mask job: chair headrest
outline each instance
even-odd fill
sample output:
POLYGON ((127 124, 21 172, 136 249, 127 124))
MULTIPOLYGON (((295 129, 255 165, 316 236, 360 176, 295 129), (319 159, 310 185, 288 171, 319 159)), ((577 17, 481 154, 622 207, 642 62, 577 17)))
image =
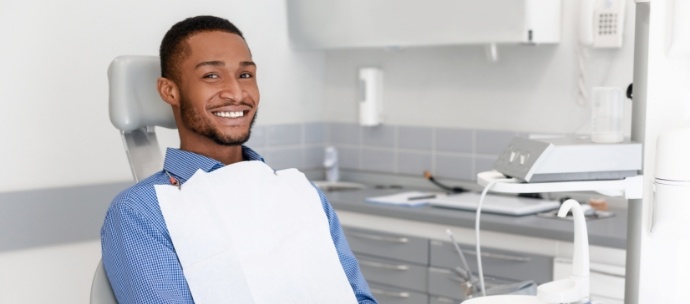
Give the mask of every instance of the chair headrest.
POLYGON ((118 129, 127 132, 147 126, 159 126, 172 129, 176 128, 174 117, 171 107, 163 101, 157 91, 157 79, 161 75, 159 58, 155 56, 119 56, 112 61, 108 69, 109 91, 109 111, 111 123, 118 129))

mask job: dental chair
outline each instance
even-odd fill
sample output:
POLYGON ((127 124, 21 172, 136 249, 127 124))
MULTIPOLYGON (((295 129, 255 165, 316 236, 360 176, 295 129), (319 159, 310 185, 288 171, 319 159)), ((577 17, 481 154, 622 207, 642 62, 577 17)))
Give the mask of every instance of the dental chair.
MULTIPOLYGON (((155 56, 120 56, 113 60, 108 69, 109 91, 109 113, 111 122, 121 133, 125 151, 127 155, 132 173, 135 181, 145 178, 162 169, 163 165, 163 158, 159 146, 155 131, 156 126, 175 129, 176 127, 172 111, 169 105, 162 100, 157 91, 157 80, 161 73, 159 58, 155 56)), ((92 283, 90 303, 95 304, 112 304, 117 303, 101 261, 97 267, 92 283)))

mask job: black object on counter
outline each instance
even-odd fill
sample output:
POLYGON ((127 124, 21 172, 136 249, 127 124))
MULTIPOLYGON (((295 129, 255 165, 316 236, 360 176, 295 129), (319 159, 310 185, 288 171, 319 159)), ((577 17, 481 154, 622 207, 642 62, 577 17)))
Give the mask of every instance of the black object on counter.
POLYGON ((460 193, 468 191, 468 190, 461 187, 453 186, 448 186, 437 181, 435 179, 431 174, 430 172, 426 171, 424 171, 424 177, 432 183, 437 186, 447 191, 454 193, 460 193))
MULTIPOLYGON (((543 196, 540 194, 542 193, 520 193, 516 196, 526 198, 543 199, 543 196)), ((563 203, 561 200, 561 204, 563 203)))

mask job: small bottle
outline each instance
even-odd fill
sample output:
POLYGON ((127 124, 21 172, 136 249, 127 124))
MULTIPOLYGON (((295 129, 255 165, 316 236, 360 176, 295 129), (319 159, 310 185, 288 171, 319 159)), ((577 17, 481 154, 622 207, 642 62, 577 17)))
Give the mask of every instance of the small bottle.
POLYGON ((339 169, 338 154, 336 148, 331 146, 325 148, 324 166, 326 175, 326 180, 329 182, 337 182, 339 179, 339 169))

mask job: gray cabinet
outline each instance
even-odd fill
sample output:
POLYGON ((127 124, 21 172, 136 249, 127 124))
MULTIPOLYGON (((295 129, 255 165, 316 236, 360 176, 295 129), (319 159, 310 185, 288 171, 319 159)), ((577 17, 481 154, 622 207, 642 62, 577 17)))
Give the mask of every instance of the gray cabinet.
POLYGON ((374 283, 370 283, 370 288, 372 293, 379 303, 386 304, 414 304, 427 303, 427 296, 425 292, 417 292, 411 291, 404 289, 393 287, 381 285, 374 283))
POLYGON ((346 228, 345 232, 350 246, 353 251, 363 254, 374 256, 384 257, 390 259, 410 262, 427 266, 429 258, 429 243, 428 239, 387 233, 370 230, 346 228))
POLYGON ((445 297, 440 296, 436 296, 430 295, 428 303, 431 304, 460 304, 462 300, 453 299, 445 297))
POLYGON ((358 261, 363 274, 369 281, 376 282, 415 291, 426 292, 427 280, 427 266, 404 262, 368 256, 364 255, 359 255, 358 261))
MULTIPOLYGON (((358 260, 363 274, 367 280, 375 297, 382 304, 417 303, 441 304, 446 303, 459 303, 465 298, 461 285, 462 281, 454 269, 460 265, 459 258, 451 243, 410 236, 365 229, 345 227, 345 233, 351 248, 358 260)), ((485 283, 489 286, 529 280, 533 280, 539 284, 553 280, 553 257, 486 248, 482 248, 485 283)), ((474 246, 460 245, 473 271, 477 269, 474 246)))
POLYGON ((410 303, 423 304, 427 303, 427 281, 429 258, 429 243, 427 239, 363 229, 345 228, 345 233, 351 248, 358 260, 362 272, 370 286, 373 294, 381 304, 389 304, 410 303))
MULTIPOLYGON (((547 256, 523 253, 488 248, 482 247, 482 253, 483 269, 486 277, 488 273, 491 277, 501 280, 511 281, 533 280, 537 283, 540 284, 552 281, 553 271, 553 258, 547 256)), ((434 240, 430 242, 430 265, 438 267, 452 269, 460 264, 459 256, 450 242, 443 242, 434 240)), ((477 268, 476 251, 475 246, 470 246, 460 245, 461 248, 466 258, 470 268, 476 272, 477 268)))
MULTIPOLYGON (((532 280, 539 284, 551 281, 553 274, 553 257, 529 254, 483 247, 481 251, 485 283, 487 287, 523 281, 532 280)), ((464 299, 464 293, 460 286, 461 280, 459 276, 454 270, 460 263, 460 259, 452 243, 430 240, 430 263, 428 279, 429 285, 428 292, 432 298, 448 298, 459 301, 464 299)), ((474 246, 460 245, 470 267, 476 275, 477 268, 476 251, 474 246)))

